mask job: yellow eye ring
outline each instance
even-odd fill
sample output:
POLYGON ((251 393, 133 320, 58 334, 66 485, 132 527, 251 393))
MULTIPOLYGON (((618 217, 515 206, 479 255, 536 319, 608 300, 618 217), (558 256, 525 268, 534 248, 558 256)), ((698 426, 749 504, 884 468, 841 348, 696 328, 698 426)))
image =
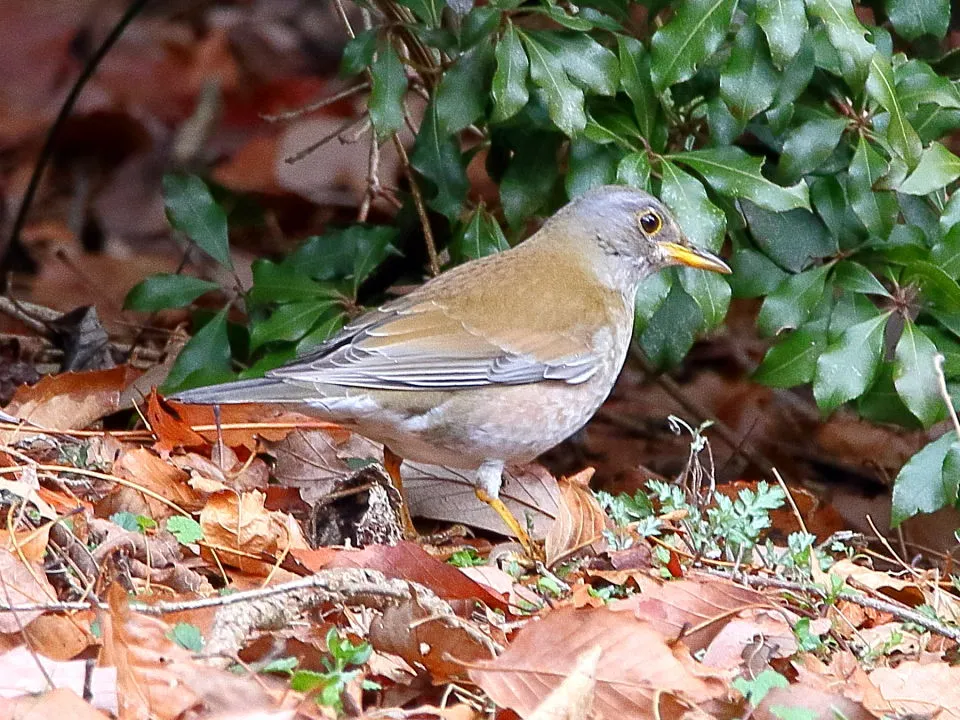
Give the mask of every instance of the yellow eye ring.
POLYGON ((652 210, 648 210, 639 215, 638 219, 638 223, 642 231, 649 236, 656 234, 662 229, 662 221, 659 215, 652 210))

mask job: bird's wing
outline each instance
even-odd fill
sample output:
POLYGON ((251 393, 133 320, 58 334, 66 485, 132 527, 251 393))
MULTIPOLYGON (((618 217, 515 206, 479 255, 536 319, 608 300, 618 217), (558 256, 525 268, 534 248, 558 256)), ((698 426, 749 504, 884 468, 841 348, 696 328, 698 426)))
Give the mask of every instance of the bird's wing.
POLYGON ((496 329, 473 327, 463 312, 432 299, 408 296, 361 317, 310 354, 293 363, 269 372, 267 377, 294 383, 314 383, 383 390, 416 390, 467 389, 499 384, 524 384, 548 380, 577 384, 587 381, 600 369, 601 357, 581 333, 565 333, 528 327, 496 329))

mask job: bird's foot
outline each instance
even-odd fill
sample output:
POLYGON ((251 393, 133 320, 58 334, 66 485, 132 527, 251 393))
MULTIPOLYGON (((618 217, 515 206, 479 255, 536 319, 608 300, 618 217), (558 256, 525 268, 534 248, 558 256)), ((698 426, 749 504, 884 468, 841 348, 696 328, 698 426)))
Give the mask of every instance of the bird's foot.
POLYGON ((502 500, 490 495, 482 489, 478 488, 474 491, 478 499, 490 506, 501 518, 520 543, 528 557, 534 560, 544 560, 543 550, 535 543, 521 524, 502 500))

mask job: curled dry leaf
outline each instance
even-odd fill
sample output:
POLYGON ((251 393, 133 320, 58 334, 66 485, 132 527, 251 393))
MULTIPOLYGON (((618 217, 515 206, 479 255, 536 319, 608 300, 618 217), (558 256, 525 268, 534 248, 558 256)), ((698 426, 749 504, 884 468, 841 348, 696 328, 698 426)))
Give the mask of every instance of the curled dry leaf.
POLYGON ((561 502, 558 508, 556 517, 545 537, 545 550, 547 565, 551 566, 600 540, 607 523, 607 518, 589 487, 589 482, 594 473, 593 468, 589 468, 574 476, 560 479, 559 484, 561 502))
MULTIPOLYGON (((57 601, 56 593, 48 581, 41 564, 26 564, 13 552, 0 548, 0 603, 7 605, 40 604, 57 601)), ((5 634, 18 632, 42 614, 43 610, 33 610, 14 613, 10 612, 0 612, 0 633, 5 634)))
POLYGON ((856 589, 857 584, 882 593, 911 607, 915 607, 925 601, 923 593, 916 583, 901 579, 887 573, 878 571, 857 564, 851 560, 846 558, 834 563, 829 570, 829 574, 839 577, 856 589))
POLYGON ((270 572, 274 565, 267 559, 279 556, 295 549, 307 550, 308 546, 298 523, 290 516, 284 513, 269 511, 264 507, 265 495, 258 491, 239 494, 229 491, 213 494, 200 512, 200 523, 206 544, 217 549, 219 561, 249 573, 264 575, 270 572))
POLYGON ((529 718, 540 704, 573 673, 582 654, 596 647, 603 651, 597 665, 594 709, 597 720, 658 717, 662 720, 679 720, 687 710, 697 706, 718 718, 731 718, 734 708, 726 701, 727 685, 733 675, 699 665, 682 644, 668 646, 667 639, 646 622, 638 620, 628 613, 614 612, 606 608, 576 609, 567 607, 552 611, 541 620, 529 622, 506 651, 494 661, 470 669, 470 678, 500 706, 511 708, 523 718, 529 718))
MULTIPOLYGON (((18 389, 5 411, 10 414, 44 428, 55 429, 82 429, 94 422, 120 409, 120 396, 125 387, 139 375, 138 371, 126 365, 111 369, 46 376, 33 386, 23 386, 18 389)), ((11 440, 15 431, 21 439, 26 431, 22 430, 0 433, 0 440, 5 443, 11 440)))
MULTIPOLYGON (((127 480, 137 488, 142 488, 168 500, 187 511, 195 511, 203 508, 203 499, 189 486, 187 474, 162 459, 150 450, 140 447, 130 447, 120 455, 113 468, 113 474, 127 480)), ((143 492, 143 499, 149 509, 150 517, 158 522, 176 513, 168 504, 163 502, 143 492)))

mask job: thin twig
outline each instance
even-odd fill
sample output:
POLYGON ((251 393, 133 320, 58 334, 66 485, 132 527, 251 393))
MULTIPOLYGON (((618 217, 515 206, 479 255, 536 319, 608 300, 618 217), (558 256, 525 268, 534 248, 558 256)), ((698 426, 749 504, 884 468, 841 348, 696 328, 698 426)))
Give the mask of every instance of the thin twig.
POLYGON ((428 256, 430 273, 434 276, 440 275, 439 259, 428 216, 421 192, 405 149, 398 135, 394 134, 393 141, 410 186, 411 193, 423 231, 428 256))
POLYGON ((122 34, 126 28, 150 0, 134 0, 123 14, 100 45, 87 61, 64 101, 53 123, 48 130, 12 227, 8 249, 17 245, 29 211, 38 190, 45 169, 52 157, 56 140, 61 128, 71 113, 86 84, 93 75, 100 63, 122 34))
POLYGON ((369 82, 363 82, 359 84, 328 97, 323 98, 300 108, 275 114, 260 114, 260 118, 267 122, 273 123, 287 121, 298 118, 335 103, 346 98, 364 91, 368 90, 371 86, 369 82))
POLYGON ((333 131, 319 140, 302 149, 293 155, 289 156, 284 159, 285 163, 290 164, 295 164, 311 154, 315 152, 334 139, 349 131, 353 128, 369 121, 366 115, 365 115, 359 118, 352 118, 348 120, 333 131))
POLYGON ((775 577, 748 575, 713 569, 704 568, 701 572, 727 579, 753 587, 770 587, 813 595, 825 600, 829 598, 839 599, 881 612, 888 613, 902 621, 913 623, 930 631, 960 642, 960 628, 951 627, 911 609, 884 600, 846 591, 832 592, 813 584, 794 582, 775 577))

